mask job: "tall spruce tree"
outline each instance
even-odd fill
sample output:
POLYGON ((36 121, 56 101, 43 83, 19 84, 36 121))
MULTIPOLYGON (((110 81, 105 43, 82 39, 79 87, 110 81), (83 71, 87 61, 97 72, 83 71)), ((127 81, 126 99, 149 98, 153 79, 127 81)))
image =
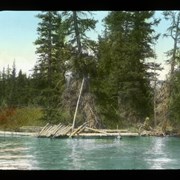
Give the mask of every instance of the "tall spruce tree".
POLYGON ((97 21, 89 17, 88 18, 88 13, 84 11, 66 11, 61 14, 63 14, 68 31, 67 35, 68 35, 67 39, 68 43, 73 48, 71 49, 72 55, 74 54, 73 64, 75 72, 76 73, 81 77, 84 75, 87 75, 88 71, 87 66, 88 62, 89 64, 88 60, 91 61, 91 59, 83 58, 86 57, 87 57, 90 52, 93 53, 95 49, 96 45, 95 41, 90 39, 86 34, 87 32, 95 29, 95 24, 96 26, 97 21))
POLYGON ((108 16, 104 19, 106 28, 104 36, 99 38, 99 49, 98 76, 99 86, 96 92, 98 95, 105 120, 112 119, 114 119, 114 123, 110 120, 107 123, 115 125, 124 121, 126 123, 131 123, 139 121, 143 121, 146 116, 150 116, 153 111, 150 82, 150 75, 147 70, 148 66, 145 59, 154 57, 152 46, 159 36, 154 36, 153 25, 157 25, 159 21, 152 19, 154 12, 150 11, 138 11, 134 12, 122 11, 120 12, 110 12, 108 16))
POLYGON ((0 98, 1 96, 0 101, 1 99, 0 103, 0 106, 6 106, 7 101, 6 96, 7 96, 6 91, 6 77, 5 68, 3 68, 3 70, 1 74, 0 89, 1 89, 0 98))
POLYGON ((42 97, 39 100, 39 104, 43 105, 45 109, 44 119, 50 122, 57 121, 59 117, 56 117, 57 113, 58 115, 57 108, 59 102, 60 92, 62 84, 63 74, 63 69, 62 62, 61 51, 63 47, 64 34, 62 32, 61 26, 62 24, 61 17, 58 12, 54 11, 50 11, 46 12, 36 15, 40 20, 37 30, 39 36, 37 40, 35 41, 35 45, 37 45, 37 49, 36 53, 39 55, 39 59, 35 68, 36 68, 33 75, 34 80, 36 87, 40 90, 38 95, 42 97))
POLYGON ((19 70, 16 80, 16 90, 17 94, 16 99, 16 104, 21 107, 23 107, 28 106, 31 101, 32 101, 34 97, 32 95, 31 97, 30 90, 31 88, 29 84, 30 79, 28 78, 27 77, 26 73, 23 73, 22 70, 19 70))
MULTIPOLYGON (((79 94, 80 84, 84 78, 83 93, 81 97, 80 105, 79 109, 81 109, 81 113, 78 117, 79 122, 77 123, 82 123, 83 120, 89 122, 89 126, 95 127, 98 123, 98 119, 96 122, 96 115, 94 107, 94 101, 91 93, 90 92, 90 85, 89 78, 91 79, 93 77, 93 73, 95 69, 96 63, 95 51, 97 46, 95 41, 91 40, 86 33, 91 30, 94 30, 97 21, 93 19, 89 16, 89 12, 81 11, 66 11, 62 13, 65 21, 65 23, 68 29, 67 38, 67 43, 71 49, 71 56, 70 60, 71 66, 71 70, 75 76, 75 81, 71 85, 71 90, 64 94, 68 95, 70 110, 71 108, 71 118, 72 120, 73 112, 78 106, 78 103, 76 107, 77 98, 79 94), (91 116, 92 113, 94 118, 90 118, 91 116), (91 112, 87 109, 92 109, 92 112, 91 112)), ((74 127, 75 117, 76 117, 74 114, 73 123, 74 127)))

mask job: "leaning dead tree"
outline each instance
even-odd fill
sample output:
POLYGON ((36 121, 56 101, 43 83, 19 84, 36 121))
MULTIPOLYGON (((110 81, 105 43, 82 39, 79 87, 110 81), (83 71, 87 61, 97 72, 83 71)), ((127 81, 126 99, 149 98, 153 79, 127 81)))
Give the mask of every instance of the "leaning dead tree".
POLYGON ((101 128, 101 121, 98 114, 96 109, 95 98, 93 94, 91 92, 87 91, 87 86, 86 79, 84 79, 81 81, 77 79, 72 79, 71 82, 68 87, 64 92, 61 98, 62 100, 61 112, 67 112, 65 113, 70 114, 66 117, 68 123, 72 123, 72 129, 73 129, 78 126, 85 122, 87 122, 87 126, 93 128, 101 128))

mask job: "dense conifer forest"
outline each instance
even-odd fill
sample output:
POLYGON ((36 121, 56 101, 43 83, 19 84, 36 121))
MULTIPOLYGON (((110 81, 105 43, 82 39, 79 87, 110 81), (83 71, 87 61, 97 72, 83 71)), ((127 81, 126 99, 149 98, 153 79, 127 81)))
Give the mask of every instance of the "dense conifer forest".
POLYGON ((26 125, 44 125, 48 122, 54 124, 60 123, 67 124, 72 124, 81 85, 83 80, 83 87, 76 118, 76 127, 86 121, 88 121, 90 127, 99 128, 124 128, 131 127, 138 128, 142 125, 148 125, 147 128, 161 128, 164 132, 173 131, 178 132, 180 125, 180 73, 179 69, 180 61, 179 45, 180 39, 180 12, 170 11, 163 11, 163 17, 172 24, 167 28, 167 32, 163 32, 159 34, 155 31, 155 27, 158 26, 161 19, 154 18, 156 11, 111 11, 104 19, 104 30, 102 35, 99 35, 97 41, 90 39, 87 35, 87 31, 95 31, 97 20, 92 17, 91 12, 81 11, 43 11, 36 15, 40 21, 37 28, 38 37, 34 43, 38 57, 36 64, 32 70, 32 74, 28 75, 21 70, 17 72, 16 66, 15 62, 7 67, 4 67, 0 74, 0 129, 17 129, 21 126, 26 125), (153 47, 161 35, 173 39, 174 46, 167 53, 167 62, 171 68, 166 80, 162 81, 158 81, 158 73, 164 68, 155 61, 156 55, 153 47), (154 59, 150 63, 149 59, 154 59))

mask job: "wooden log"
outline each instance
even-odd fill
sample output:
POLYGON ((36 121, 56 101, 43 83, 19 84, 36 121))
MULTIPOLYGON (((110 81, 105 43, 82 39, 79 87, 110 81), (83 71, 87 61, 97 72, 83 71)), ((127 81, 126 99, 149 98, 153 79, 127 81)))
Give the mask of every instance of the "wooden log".
POLYGON ((54 125, 50 130, 49 135, 48 133, 48 137, 53 136, 54 135, 54 131, 57 129, 58 125, 54 125))
POLYGON ((72 128, 72 126, 68 126, 68 127, 65 133, 63 134, 66 135, 67 135, 69 131, 70 132, 72 128))
POLYGON ((67 130, 70 131, 68 130, 72 128, 72 126, 67 126, 62 130, 61 134, 63 135, 67 134, 67 130))
POLYGON ((64 131, 67 127, 68 126, 62 126, 58 131, 56 134, 56 136, 62 136, 64 131))
POLYGON ((54 137, 67 136, 65 135, 69 136, 67 134, 71 131, 72 127, 73 126, 67 126, 65 130, 63 131, 63 135, 61 132, 56 134, 54 137))
POLYGON ((84 83, 84 77, 81 84, 81 85, 79 94, 77 102, 75 111, 73 119, 72 130, 73 132, 74 129, 76 117, 79 104, 82 91, 84 83))
POLYGON ((85 126, 87 122, 85 122, 85 123, 78 127, 75 131, 71 133, 69 137, 71 137, 77 133, 83 126, 84 128, 84 124, 85 126))
POLYGON ((49 124, 50 123, 47 123, 38 134, 37 136, 39 137, 44 130, 49 124))
POLYGON ((91 130, 95 132, 103 133, 104 134, 109 134, 105 132, 104 131, 92 128, 86 127, 86 129, 91 130))
POLYGON ((55 136, 59 130, 62 126, 63 126, 60 122, 59 125, 58 125, 56 130, 54 132, 53 137, 55 137, 55 136))
POLYGON ((78 135, 87 127, 85 126, 81 128, 77 133, 78 135))
POLYGON ((66 132, 67 126, 65 126, 60 130, 59 135, 64 135, 65 130, 66 132))
POLYGON ((68 127, 64 126, 60 129, 59 130, 57 134, 58 136, 63 135, 64 130, 68 127))
POLYGON ((45 136, 50 137, 51 136, 55 126, 53 125, 51 125, 47 130, 45 136))
POLYGON ((137 133, 121 133, 123 134, 115 133, 106 133, 108 134, 100 133, 81 133, 80 132, 79 137, 106 137, 110 136, 108 137, 115 136, 113 137, 118 136, 120 135, 121 137, 124 136, 139 136, 139 134, 137 133))
POLYGON ((48 137, 50 132, 53 127, 52 124, 46 131, 44 136, 47 136, 48 137))
POLYGON ((124 136, 139 136, 139 133, 134 133, 128 132, 130 133, 122 133, 119 135, 124 136))
POLYGON ((54 137, 54 135, 62 125, 61 124, 60 122, 57 126, 56 124, 56 128, 53 130, 52 134, 54 137))
POLYGON ((46 134, 48 130, 51 126, 50 123, 44 130, 41 134, 41 136, 46 136, 46 134))
POLYGON ((128 132, 128 130, 126 129, 98 129, 106 132, 108 133, 111 132, 116 132, 120 133, 124 132, 128 132))
POLYGON ((113 136, 117 136, 120 134, 118 133, 112 133, 106 134, 97 132, 95 133, 81 133, 80 132, 79 137, 104 137, 113 136))

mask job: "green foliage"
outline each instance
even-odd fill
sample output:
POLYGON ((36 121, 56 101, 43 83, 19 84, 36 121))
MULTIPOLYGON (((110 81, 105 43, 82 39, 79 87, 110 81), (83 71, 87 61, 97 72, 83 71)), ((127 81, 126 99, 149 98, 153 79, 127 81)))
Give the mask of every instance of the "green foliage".
POLYGON ((150 85, 150 75, 147 70, 146 58, 154 57, 154 53, 151 45, 154 44, 158 37, 153 35, 154 31, 151 27, 159 22, 150 20, 153 16, 154 12, 149 11, 145 12, 124 12, 112 12, 104 19, 106 27, 104 37, 99 37, 98 69, 97 78, 94 82, 95 89, 94 90, 98 99, 97 101, 100 105, 101 113, 104 113, 106 108, 107 113, 105 122, 110 118, 115 122, 115 120, 123 123, 122 121, 126 122, 130 121, 131 123, 144 120, 144 117, 151 115, 153 111, 152 102, 152 89, 150 85), (108 112, 111 116, 109 118, 108 112), (106 105, 108 102, 109 106, 106 105))
POLYGON ((174 85, 173 90, 171 96, 170 106, 169 115, 171 122, 176 123, 176 124, 180 122, 180 110, 179 112, 180 106, 180 72, 178 71, 176 71, 174 78, 174 85))
MULTIPOLYGON (((111 11, 104 20, 105 26, 104 34, 98 38, 98 43, 87 37, 87 32, 95 29, 97 21, 91 18, 86 12, 78 11, 66 11, 61 14, 55 11, 44 11, 37 15, 40 21, 37 29, 38 37, 34 44, 37 48, 38 59, 31 76, 27 77, 22 71, 16 72, 16 67, 14 62, 12 69, 8 67, 0 73, 0 104, 1 108, 16 107, 16 112, 12 117, 8 117, 8 122, 6 127, 15 128, 26 125, 46 124, 48 122, 56 124, 60 122, 67 124, 72 123, 73 117, 78 95, 82 77, 86 77, 86 87, 84 87, 82 96, 85 97, 87 93, 91 93, 94 103, 92 108, 96 110, 105 128, 113 128, 131 126, 138 122, 143 122, 146 116, 151 117, 153 113, 153 90, 150 84, 155 74, 152 72, 153 68, 159 68, 159 64, 147 63, 147 58, 155 58, 155 53, 152 47, 160 35, 156 35, 153 27, 159 23, 159 19, 153 19, 154 11, 111 11), (75 74, 71 89, 66 89, 64 75, 67 70, 72 70, 75 74), (69 65, 64 64, 68 61, 69 65), (20 109, 18 107, 25 107, 20 109)), ((179 107, 179 90, 177 90, 174 94, 172 110, 174 119, 179 119, 179 114, 176 112, 179 107)), ((81 100, 77 118, 76 124, 80 124, 86 120, 86 113, 83 109, 83 103, 81 100)), ((177 79, 176 87, 179 88, 179 79, 177 79)))
POLYGON ((38 95, 36 99, 36 103, 44 107, 44 115, 43 119, 49 122, 54 122, 59 121, 57 108, 59 103, 59 98, 61 94, 64 87, 63 86, 64 62, 63 57, 66 53, 64 49, 65 45, 64 43, 65 39, 65 27, 62 22, 61 17, 59 13, 55 11, 50 11, 46 12, 42 12, 36 16, 41 20, 37 29, 39 36, 35 43, 37 47, 37 51, 36 52, 39 56, 39 60, 36 65, 34 71, 33 77, 34 93, 38 95))
POLYGON ((0 114, 0 129, 5 130, 19 130, 20 127, 25 126, 44 126, 45 124, 42 120, 41 122, 42 113, 42 109, 38 108, 30 107, 26 107, 24 108, 5 108, 1 109, 0 114), (4 121, 1 119, 4 118, 4 121))
POLYGON ((169 88, 168 86, 169 90, 168 99, 169 99, 168 106, 169 108, 167 113, 168 113, 170 121, 176 124, 178 123, 180 119, 180 115, 179 111, 180 105, 179 101, 180 99, 180 82, 179 63, 180 65, 179 58, 179 46, 180 30, 179 32, 180 26, 180 12, 176 11, 164 11, 163 14, 165 19, 170 21, 170 25, 167 29, 167 33, 164 34, 165 37, 169 37, 172 38, 173 42, 173 48, 166 52, 167 57, 169 57, 168 61, 167 61, 170 65, 171 66, 170 73, 169 84, 168 82, 169 88), (176 65, 178 65, 178 69, 176 69, 176 65))
POLYGON ((31 98, 30 86, 29 81, 30 83, 30 79, 27 78, 25 73, 24 75, 21 70, 19 72, 17 76, 16 72, 16 68, 15 63, 14 61, 13 66, 11 70, 8 65, 7 69, 4 68, 1 76, 0 85, 0 106, 2 106, 3 107, 6 103, 6 106, 14 107, 19 106, 24 106, 28 105, 31 101, 30 96, 31 98))
POLYGON ((94 57, 89 55, 89 51, 94 53, 96 49, 96 42, 87 37, 86 32, 95 29, 95 24, 96 26, 97 21, 89 17, 87 17, 88 15, 89 14, 81 11, 65 11, 61 14, 64 18, 64 23, 67 28, 67 40, 68 38, 67 45, 68 43, 70 47, 71 46, 73 53, 71 59, 73 56, 73 69, 78 76, 81 77, 84 75, 87 76, 88 72, 88 69, 91 68, 89 65, 94 63, 94 57))

